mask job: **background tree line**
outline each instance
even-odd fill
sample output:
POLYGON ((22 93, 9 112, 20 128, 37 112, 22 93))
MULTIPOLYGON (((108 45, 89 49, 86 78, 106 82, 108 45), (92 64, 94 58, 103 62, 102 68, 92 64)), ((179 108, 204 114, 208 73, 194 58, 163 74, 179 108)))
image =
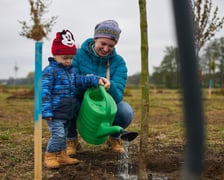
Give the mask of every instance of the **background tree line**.
MULTIPOLYGON (((211 40, 202 50, 199 56, 199 64, 201 68, 202 72, 199 76, 201 76, 201 85, 205 88, 209 86, 209 82, 211 79, 213 83, 213 87, 224 87, 224 37, 220 37, 222 38, 211 40)), ((180 84, 179 75, 180 69, 178 57, 178 47, 169 46, 165 47, 163 60, 161 61, 160 65, 153 68, 153 72, 150 76, 150 84, 159 88, 179 88, 180 84)), ((34 81, 34 73, 30 72, 25 78, 16 78, 11 77, 7 80, 4 80, 5 84, 10 85, 32 85, 34 81)), ((140 72, 128 77, 128 86, 136 86, 140 85, 141 81, 141 76, 140 72)))
MULTIPOLYGON (((201 82, 202 87, 205 88, 209 87, 210 79, 213 83, 213 87, 218 88, 224 88, 224 37, 220 37, 222 38, 215 39, 209 42, 201 51, 199 58, 199 65, 202 71, 197 74, 200 76, 201 82)), ((163 59, 159 66, 153 67, 154 71, 150 76, 150 84, 159 88, 180 88, 180 82, 179 77, 180 67, 178 57, 178 48, 176 47, 170 46, 165 48, 164 52, 165 54, 163 59)), ((128 85, 140 85, 140 72, 128 77, 128 85)))
MULTIPOLYGON (((209 87, 209 83, 212 79, 213 85, 212 83, 213 87, 223 87, 224 79, 224 37, 220 37, 222 38, 211 40, 202 50, 199 56, 199 66, 201 70, 198 74, 200 78, 201 82, 201 86, 205 88, 209 87)), ((180 69, 178 57, 178 48, 171 46, 165 48, 165 55, 161 63, 158 67, 154 67, 154 71, 150 78, 151 78, 151 83, 152 83, 159 87, 172 88, 179 88, 180 86, 179 75, 180 69)))

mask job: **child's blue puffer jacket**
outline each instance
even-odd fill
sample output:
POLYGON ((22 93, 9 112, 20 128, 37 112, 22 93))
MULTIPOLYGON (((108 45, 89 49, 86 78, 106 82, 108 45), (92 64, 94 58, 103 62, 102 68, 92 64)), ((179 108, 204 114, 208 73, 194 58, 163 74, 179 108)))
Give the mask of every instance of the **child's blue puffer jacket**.
POLYGON ((66 119, 64 120, 72 119, 74 115, 75 96, 74 95, 78 88, 84 91, 89 87, 97 87, 98 85, 99 77, 94 75, 90 76, 83 76, 75 74, 73 66, 66 66, 66 67, 61 64, 57 62, 51 57, 49 59, 49 65, 43 70, 42 75, 42 117, 43 119, 51 117, 55 119, 66 119))

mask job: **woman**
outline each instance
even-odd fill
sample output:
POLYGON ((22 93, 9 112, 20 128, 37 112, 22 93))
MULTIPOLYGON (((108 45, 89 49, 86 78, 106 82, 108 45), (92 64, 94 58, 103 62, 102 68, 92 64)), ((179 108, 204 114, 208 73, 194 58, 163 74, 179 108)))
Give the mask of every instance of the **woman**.
MULTIPOLYGON (((83 75, 94 74, 102 77, 106 77, 110 82, 110 86, 107 90, 109 94, 113 97, 117 105, 117 113, 113 125, 117 125, 122 127, 124 129, 128 127, 131 122, 133 118, 133 111, 131 107, 128 103, 123 101, 124 89, 126 84, 127 78, 127 69, 126 64, 124 60, 120 55, 116 53, 115 47, 118 42, 121 31, 117 22, 113 20, 107 20, 100 23, 95 26, 94 37, 86 40, 78 50, 76 55, 73 60, 73 65, 77 73, 83 75)), ((76 150, 79 144, 78 142, 75 121, 70 125, 67 138, 67 154, 71 156, 72 155, 76 154, 76 150)), ((120 134, 112 134, 108 139, 107 144, 111 147, 114 152, 120 153, 124 153, 124 149, 121 142, 120 138, 120 134)), ((75 93, 81 104, 84 93, 83 90, 75 93)), ((77 113, 79 108, 77 107, 77 113)))

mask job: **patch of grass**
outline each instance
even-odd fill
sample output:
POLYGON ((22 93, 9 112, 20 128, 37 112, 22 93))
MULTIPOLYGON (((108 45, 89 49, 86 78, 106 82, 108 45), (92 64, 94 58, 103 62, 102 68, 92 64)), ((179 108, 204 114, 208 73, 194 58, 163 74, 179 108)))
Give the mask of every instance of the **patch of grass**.
MULTIPOLYGON (((184 143, 185 135, 184 121, 183 108, 183 101, 182 96, 179 91, 175 90, 162 90, 158 92, 152 91, 149 92, 149 134, 152 141, 156 141, 160 143, 170 144, 174 143, 184 143)), ((206 135, 205 139, 207 144, 207 147, 211 150, 217 151, 218 147, 223 147, 222 139, 224 138, 224 127, 223 123, 224 105, 224 96, 219 94, 212 94, 211 99, 208 99, 204 89, 204 97, 203 101, 205 120, 205 131, 206 135)), ((141 89, 131 89, 130 92, 133 95, 125 97, 125 100, 130 103, 134 110, 135 114, 133 122, 130 127, 134 130, 140 132, 141 112, 141 89)))
POLYGON ((2 129, 0 132, 0 140, 9 140, 9 130, 3 131, 2 129))

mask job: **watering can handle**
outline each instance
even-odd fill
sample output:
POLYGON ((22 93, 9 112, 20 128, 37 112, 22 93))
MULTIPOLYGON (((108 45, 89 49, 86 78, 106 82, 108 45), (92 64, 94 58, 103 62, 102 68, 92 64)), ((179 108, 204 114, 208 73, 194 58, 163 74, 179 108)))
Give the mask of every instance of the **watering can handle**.
POLYGON ((108 94, 105 89, 103 85, 99 85, 99 88, 102 94, 105 99, 106 103, 106 112, 110 113, 111 109, 110 111, 110 107, 109 104, 110 106, 109 101, 111 99, 108 98, 108 94))
POLYGON ((99 85, 100 92, 101 91, 104 95, 105 96, 106 96, 106 92, 107 93, 103 85, 99 85))

